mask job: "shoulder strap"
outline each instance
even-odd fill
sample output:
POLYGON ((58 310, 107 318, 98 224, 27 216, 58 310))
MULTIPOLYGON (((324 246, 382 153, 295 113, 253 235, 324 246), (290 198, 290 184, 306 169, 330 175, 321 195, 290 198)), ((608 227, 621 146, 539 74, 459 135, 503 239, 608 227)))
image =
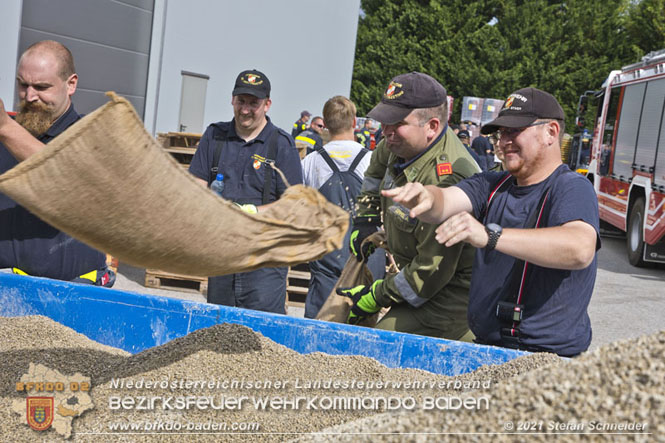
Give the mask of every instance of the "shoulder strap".
POLYGON ((348 172, 353 173, 362 159, 362 158, 370 151, 364 148, 357 154, 357 156, 356 157, 351 164, 348 170, 348 172))
POLYGON ((340 173, 339 169, 336 164, 332 159, 324 148, 322 148, 316 151, 316 152, 320 154, 321 156, 331 169, 334 173, 340 173))
POLYGON ((218 126, 214 126, 213 141, 215 145, 214 148, 213 159, 208 180, 208 185, 210 185, 215 179, 219 170, 219 163, 221 155, 222 150, 227 141, 227 132, 223 130, 218 126))
MULTIPOLYGON (((504 342, 519 348, 520 339, 519 334, 520 333, 519 326, 522 319, 524 307, 522 303, 523 302, 525 285, 531 270, 530 263, 526 261, 517 259, 512 267, 510 276, 507 281, 508 289, 504 298, 500 300, 497 306, 497 316, 502 326, 500 330, 500 334, 504 342)), ((566 170, 561 171, 557 170, 553 179, 549 185, 543 190, 538 204, 527 220, 524 229, 530 229, 540 227, 545 207, 549 198, 549 194, 551 189, 555 184, 559 177, 567 172, 566 170)))
POLYGON ((498 192, 502 192, 508 189, 514 180, 509 180, 513 178, 511 174, 508 173, 502 178, 500 180, 488 197, 485 214, 484 220, 485 224, 487 221, 487 217, 489 213, 489 208, 495 196, 498 192))
POLYGON ((268 148, 266 158, 266 169, 264 179, 264 185, 262 197, 262 204, 266 204, 270 202, 270 197, 274 173, 273 165, 275 164, 275 160, 277 148, 277 138, 279 135, 279 131, 277 127, 275 127, 267 142, 268 148))

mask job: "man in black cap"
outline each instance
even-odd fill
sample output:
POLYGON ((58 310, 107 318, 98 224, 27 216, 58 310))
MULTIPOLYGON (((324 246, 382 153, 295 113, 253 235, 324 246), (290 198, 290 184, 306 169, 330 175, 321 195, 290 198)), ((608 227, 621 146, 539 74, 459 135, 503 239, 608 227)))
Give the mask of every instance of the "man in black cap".
MULTIPOLYGON (((269 80, 261 71, 247 70, 238 74, 232 94, 234 117, 231 122, 219 122, 211 124, 204 133, 190 165, 189 170, 203 186, 209 186, 222 173, 224 184, 222 198, 233 201, 245 212, 256 213, 261 207, 279 199, 287 186, 270 165, 274 165, 283 172, 289 184, 302 184, 302 171, 299 157, 292 138, 284 131, 276 127, 266 115, 271 105, 269 80)), ((285 314, 286 280, 287 268, 263 268, 255 271, 209 278, 207 301, 212 303, 285 314)))
POLYGON ((311 116, 310 112, 306 110, 302 110, 300 118, 294 124, 291 132, 291 136, 295 139, 299 134, 307 129, 307 124, 311 116))
POLYGON ((428 223, 442 224, 437 230, 436 241, 447 246, 463 243, 477 247, 469 304, 469 324, 478 342, 531 351, 553 352, 565 356, 574 356, 586 350, 591 342, 591 328, 587 309, 593 289, 597 268, 596 253, 600 246, 597 199, 591 183, 584 177, 571 171, 561 160, 560 145, 564 129, 564 113, 556 99, 549 93, 533 88, 523 88, 509 96, 497 118, 482 128, 483 133, 497 132, 506 172, 485 172, 445 189, 413 183, 382 193, 411 209, 410 215, 428 223))
POLYGON ((350 241, 351 251, 360 259, 372 251, 360 251, 361 241, 379 228, 382 220, 387 236, 388 246, 400 270, 398 274, 389 276, 370 285, 340 290, 341 294, 350 297, 354 302, 349 319, 349 323, 355 323, 385 307, 392 307, 378 324, 377 328, 452 339, 471 339, 466 318, 471 271, 474 251, 469 245, 460 244, 449 247, 438 245, 434 239, 436 227, 422 222, 409 216, 409 209, 380 196, 380 191, 413 182, 445 187, 450 186, 480 171, 479 167, 447 124, 448 116, 446 89, 437 81, 424 73, 413 72, 393 78, 386 90, 381 101, 367 116, 382 123, 384 137, 374 151, 362 185, 362 192, 356 200, 358 208, 354 220, 350 241))
POLYGON ((483 157, 480 157, 475 151, 471 149, 469 142, 470 142, 470 134, 468 130, 460 130, 456 133, 458 137, 469 153, 483 171, 487 169, 486 164, 483 157))

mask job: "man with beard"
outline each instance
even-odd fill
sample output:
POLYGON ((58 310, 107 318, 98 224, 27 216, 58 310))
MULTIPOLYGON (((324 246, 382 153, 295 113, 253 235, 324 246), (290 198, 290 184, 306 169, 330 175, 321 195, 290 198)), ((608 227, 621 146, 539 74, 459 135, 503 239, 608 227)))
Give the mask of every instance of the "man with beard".
MULTIPOLYGON (((64 131, 81 117, 74 109, 70 98, 76 90, 78 78, 71 53, 64 45, 54 41, 40 41, 29 47, 20 57, 17 72, 18 93, 20 101, 16 121, 20 126, 13 124, 1 108, 0 136, 0 174, 5 172, 41 149, 49 149, 43 146, 64 131), (25 135, 26 129, 33 137, 25 135)), ((0 193, 0 268, 12 268, 14 273, 111 287, 115 280, 115 274, 107 268, 104 254, 76 240, 44 222, 5 195, 0 193)))
POLYGON ((553 352, 563 356, 574 356, 586 350, 591 342, 591 327, 587 310, 593 290, 597 270, 596 252, 600 246, 597 198, 592 185, 587 178, 571 171, 561 160, 560 146, 564 131, 564 112, 557 100, 549 93, 533 88, 523 88, 510 95, 496 119, 481 128, 485 134, 497 131, 505 172, 483 172, 446 189, 413 183, 381 193, 412 210, 409 215, 427 223, 442 224, 437 229, 436 241, 447 246, 466 243, 477 248, 470 293, 468 319, 477 342, 537 352, 553 352))
POLYGON ((474 249, 468 245, 460 244, 449 247, 438 245, 434 239, 436 226, 423 223, 409 216, 409 209, 380 196, 380 191, 413 182, 443 187, 451 186, 481 170, 447 124, 448 118, 447 96, 445 88, 436 80, 427 74, 412 72, 394 77, 383 94, 382 101, 369 112, 369 117, 380 122, 383 129, 384 138, 374 152, 364 178, 361 193, 356 200, 358 207, 350 238, 350 247, 356 257, 367 257, 366 251, 360 249, 362 240, 375 231, 383 220, 389 248, 400 270, 398 274, 389 276, 368 286, 359 286, 337 292, 352 298, 353 304, 348 322, 356 323, 390 305, 390 310, 377 324, 377 328, 457 340, 471 340, 466 317, 474 249))
MULTIPOLYGON (((205 131, 190 165, 189 170, 203 186, 210 186, 218 174, 222 174, 224 183, 223 198, 233 201, 245 212, 254 213, 261 210, 261 206, 271 203, 279 199, 286 189, 286 184, 272 166, 282 171, 290 185, 299 184, 303 181, 299 155, 292 138, 284 131, 276 127, 266 115, 271 105, 269 80, 261 71, 248 70, 239 73, 232 93, 233 121, 212 123, 205 131)), ((263 268, 254 271, 209 278, 207 301, 211 303, 285 314, 286 281, 287 267, 263 268)))

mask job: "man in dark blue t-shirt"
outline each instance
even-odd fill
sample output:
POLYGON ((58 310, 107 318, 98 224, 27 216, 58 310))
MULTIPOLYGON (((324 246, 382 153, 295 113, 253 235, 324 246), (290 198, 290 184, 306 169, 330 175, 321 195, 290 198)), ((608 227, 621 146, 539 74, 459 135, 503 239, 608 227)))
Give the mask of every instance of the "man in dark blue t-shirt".
MULTIPOLYGON (((271 105, 269 80, 261 71, 247 70, 238 75, 232 94, 234 117, 231 122, 220 122, 212 124, 205 131, 190 165, 189 170, 203 186, 209 186, 218 171, 224 176, 223 198, 233 201, 246 212, 255 213, 263 206, 279 199, 288 186, 269 164, 273 164, 282 172, 290 185, 302 183, 302 170, 299 156, 292 138, 284 131, 276 127, 266 115, 271 105)), ((285 314, 286 281, 287 267, 263 268, 249 272, 209 278, 207 301, 212 303, 285 314)))
POLYGON ((592 185, 586 178, 571 171, 561 162, 560 145, 564 127, 564 112, 552 95, 534 88, 523 88, 510 95, 498 117, 481 129, 485 133, 498 131, 506 172, 487 172, 468 178, 454 187, 440 188, 412 183, 397 189, 384 191, 384 195, 410 208, 410 215, 430 223, 443 223, 437 230, 437 241, 448 246, 464 241, 477 247, 470 292, 468 320, 477 342, 527 350, 552 352, 565 356, 574 356, 586 350, 591 342, 591 327, 587 310, 593 290, 597 270, 596 253, 600 246, 597 200, 592 185))
MULTIPOLYGON (((0 175, 42 149, 49 149, 43 145, 49 142, 81 118, 72 105, 71 97, 76 90, 78 78, 71 53, 64 45, 54 41, 41 41, 32 45, 24 52, 19 60, 17 72, 17 88, 20 101, 16 121, 11 121, 0 102, 0 175)), ((106 255, 78 241, 61 231, 49 225, 7 196, 0 193, 0 268, 11 268, 15 273, 112 287, 116 275, 106 267, 106 255)))

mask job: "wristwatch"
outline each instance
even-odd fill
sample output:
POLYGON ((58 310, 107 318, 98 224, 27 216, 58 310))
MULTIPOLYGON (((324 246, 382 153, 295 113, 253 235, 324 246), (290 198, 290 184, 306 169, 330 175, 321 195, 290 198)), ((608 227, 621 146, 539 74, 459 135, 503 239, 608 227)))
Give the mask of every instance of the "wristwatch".
POLYGON ((500 225, 493 223, 489 223, 484 227, 488 235, 488 240, 487 244, 485 248, 488 251, 495 249, 498 240, 502 233, 502 228, 500 225))

